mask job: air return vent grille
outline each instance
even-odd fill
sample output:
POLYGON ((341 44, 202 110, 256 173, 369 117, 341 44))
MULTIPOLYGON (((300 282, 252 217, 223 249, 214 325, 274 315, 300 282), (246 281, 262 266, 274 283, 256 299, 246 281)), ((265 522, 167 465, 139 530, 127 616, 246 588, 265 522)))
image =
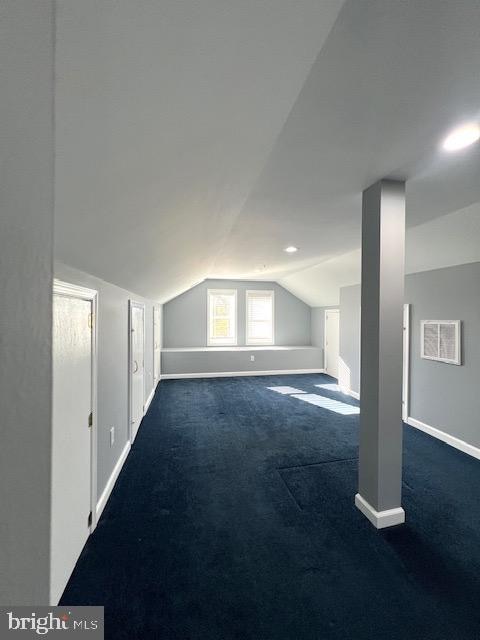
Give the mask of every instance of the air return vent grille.
POLYGON ((461 351, 460 347, 461 333, 461 322, 457 320, 455 321, 443 321, 430 320, 421 322, 421 357, 425 359, 434 360, 450 364, 461 365, 461 351))

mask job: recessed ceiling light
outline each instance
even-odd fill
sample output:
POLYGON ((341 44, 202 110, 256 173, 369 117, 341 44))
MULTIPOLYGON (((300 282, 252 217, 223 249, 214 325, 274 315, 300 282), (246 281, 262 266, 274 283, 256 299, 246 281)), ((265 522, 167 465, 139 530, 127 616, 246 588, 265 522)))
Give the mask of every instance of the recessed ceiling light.
POLYGON ((288 253, 294 253, 298 251, 298 248, 294 246, 289 246, 285 248, 284 251, 288 253))
POLYGON ((480 139, 480 127, 478 123, 472 122, 471 123, 467 123, 455 129, 447 136, 443 142, 443 149, 447 151, 455 151, 460 150, 474 143, 480 139))

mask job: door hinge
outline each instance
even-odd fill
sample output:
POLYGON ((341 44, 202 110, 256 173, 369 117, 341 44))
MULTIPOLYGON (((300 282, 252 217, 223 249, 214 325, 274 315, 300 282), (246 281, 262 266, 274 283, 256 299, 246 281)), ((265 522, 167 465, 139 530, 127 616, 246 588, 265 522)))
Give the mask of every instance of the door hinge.
POLYGON ((92 525, 92 521, 93 515, 91 510, 88 516, 87 523, 89 527, 92 525))
POLYGON ((88 419, 88 428, 91 428, 93 425, 93 412, 90 412, 88 419))
POLYGON ((93 327, 93 321, 94 323, 93 317, 93 313, 89 313, 88 316, 88 326, 91 330, 93 327))

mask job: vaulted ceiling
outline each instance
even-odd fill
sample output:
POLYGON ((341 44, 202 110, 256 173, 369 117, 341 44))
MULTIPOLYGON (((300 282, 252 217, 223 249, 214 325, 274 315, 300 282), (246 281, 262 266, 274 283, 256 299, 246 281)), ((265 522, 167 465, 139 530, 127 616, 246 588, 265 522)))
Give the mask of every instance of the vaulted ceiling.
POLYGON ((463 120, 480 117, 480 4, 475 0, 448 2, 408 0, 204 0, 102 0, 57 0, 56 88, 56 256, 60 260, 143 295, 163 302, 206 277, 276 279, 312 305, 334 304, 339 286, 358 281, 361 189, 386 176, 407 179, 408 267, 411 271, 480 259, 480 145, 449 157, 439 151, 439 141, 450 128, 463 120), (292 243, 301 250, 290 256, 282 249, 292 243))

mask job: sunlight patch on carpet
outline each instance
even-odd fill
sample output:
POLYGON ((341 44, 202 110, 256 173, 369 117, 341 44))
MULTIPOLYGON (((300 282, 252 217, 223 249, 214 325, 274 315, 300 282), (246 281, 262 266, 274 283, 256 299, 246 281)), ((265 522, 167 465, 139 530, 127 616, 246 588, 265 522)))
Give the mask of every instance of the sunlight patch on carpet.
POLYGON ((307 392, 288 386, 274 386, 272 387, 266 387, 270 390, 274 391, 283 395, 299 394, 303 394, 307 392))
POLYGON ((291 397, 304 401, 308 403, 342 415, 352 415, 361 413, 359 407, 351 405, 316 394, 307 394, 305 393, 296 395, 292 394, 291 397))
POLYGON ((327 390, 332 391, 338 392, 342 392, 341 389, 338 384, 332 383, 327 383, 325 384, 319 384, 313 385, 316 387, 327 390))

